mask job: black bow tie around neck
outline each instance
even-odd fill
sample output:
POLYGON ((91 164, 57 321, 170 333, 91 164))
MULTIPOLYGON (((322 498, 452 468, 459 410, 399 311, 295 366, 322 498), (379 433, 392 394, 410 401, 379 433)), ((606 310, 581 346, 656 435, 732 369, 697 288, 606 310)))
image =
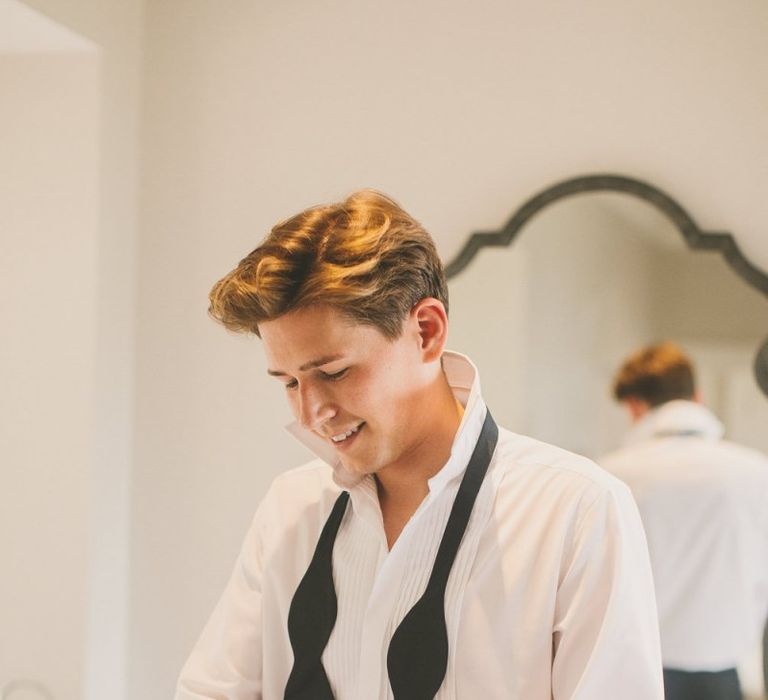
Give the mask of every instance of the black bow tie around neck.
MULTIPOLYGON (((482 430, 456 495, 425 591, 422 596, 406 615, 396 630, 390 642, 387 658, 387 669, 395 700, 432 700, 442 684, 446 672, 449 648, 444 609, 444 597, 449 575, 468 523, 471 512, 493 454, 498 438, 498 428, 488 411, 482 430)), ((312 560, 293 597, 288 616, 288 633, 294 656, 294 664, 285 689, 284 700, 334 700, 333 692, 322 664, 321 657, 331 635, 337 617, 337 601, 333 578, 332 560, 334 542, 349 502, 349 492, 343 492, 337 499, 320 535, 312 560)))

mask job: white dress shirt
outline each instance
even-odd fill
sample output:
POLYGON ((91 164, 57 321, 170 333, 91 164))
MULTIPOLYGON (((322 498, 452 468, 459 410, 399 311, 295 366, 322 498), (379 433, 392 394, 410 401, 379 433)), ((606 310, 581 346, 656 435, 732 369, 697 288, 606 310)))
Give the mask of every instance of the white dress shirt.
MULTIPOLYGON (((585 458, 503 429, 452 569, 444 599, 450 650, 446 675, 437 700, 659 700, 663 697, 656 607, 646 543, 635 504, 627 487, 585 458)), ((461 354, 444 353, 444 366, 450 385, 465 410, 448 462, 429 482, 429 493, 388 552, 374 478, 354 476, 341 466, 327 444, 296 424, 289 429, 317 452, 321 458, 277 478, 258 509, 231 579, 180 676, 175 700, 281 700, 293 660, 286 624, 291 598, 310 561, 321 530, 341 489, 350 491, 351 501, 340 527, 332 554, 339 615, 321 660, 337 700, 382 700, 393 698, 386 670, 388 643, 397 626, 423 592, 459 484, 481 430, 486 412, 475 367, 461 354)))
POLYGON ((690 671, 715 671, 735 667, 758 643, 768 611, 768 459, 756 451, 722 440, 723 427, 714 415, 700 404, 680 400, 668 402, 644 415, 629 434, 624 448, 600 460, 601 464, 628 484, 636 498, 646 531, 656 587, 664 667, 690 671))

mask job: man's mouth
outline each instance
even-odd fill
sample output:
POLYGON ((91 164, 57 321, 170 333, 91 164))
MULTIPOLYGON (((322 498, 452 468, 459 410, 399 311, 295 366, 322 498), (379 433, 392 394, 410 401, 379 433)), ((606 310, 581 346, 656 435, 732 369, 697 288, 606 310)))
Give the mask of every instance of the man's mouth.
POLYGON ((357 433, 365 424, 364 422, 360 422, 359 424, 352 428, 346 431, 330 437, 331 440, 336 444, 342 443, 349 439, 353 435, 357 433))

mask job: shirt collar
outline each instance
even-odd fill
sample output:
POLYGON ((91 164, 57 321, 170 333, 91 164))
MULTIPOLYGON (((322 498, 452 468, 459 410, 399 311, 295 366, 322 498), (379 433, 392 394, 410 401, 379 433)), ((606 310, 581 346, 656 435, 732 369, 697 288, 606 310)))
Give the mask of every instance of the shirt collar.
POLYGON ((710 439, 720 439, 724 433, 724 427, 714 414, 701 404, 692 401, 682 400, 673 400, 652 409, 641 418, 630 430, 624 442, 625 445, 633 445, 659 437, 667 437, 677 435, 697 435, 710 439))
MULTIPOLYGON (((442 355, 444 372, 455 397, 464 407, 464 413, 453 443, 450 458, 437 474, 428 481, 430 492, 436 493, 465 470, 480 434, 487 410, 481 395, 479 376, 477 369, 470 359, 462 354, 446 350, 442 355)), ((333 468, 334 480, 342 489, 349 489, 361 484, 365 477, 347 470, 341 463, 334 449, 322 438, 295 421, 286 426, 286 430, 320 458, 333 468)))

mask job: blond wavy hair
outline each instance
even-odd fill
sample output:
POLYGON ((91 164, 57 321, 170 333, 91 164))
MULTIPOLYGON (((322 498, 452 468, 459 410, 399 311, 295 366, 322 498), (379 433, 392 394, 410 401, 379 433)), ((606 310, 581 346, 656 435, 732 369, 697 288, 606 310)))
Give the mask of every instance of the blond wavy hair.
POLYGON ((377 327, 387 338, 394 339, 401 335, 404 319, 415 304, 427 297, 437 298, 448 310, 448 293, 443 268, 432 239, 422 226, 389 197, 373 189, 353 192, 344 202, 310 208, 274 227, 264 241, 213 287, 209 295, 211 316, 230 330, 259 334, 258 324, 310 305, 331 305, 352 321, 377 327))
POLYGON ((691 400, 695 393, 695 382, 693 364, 680 347, 671 341, 667 341, 642 348, 634 353, 623 363, 614 380, 613 393, 615 400, 620 401, 633 397, 641 399, 653 407, 675 399, 691 400))

